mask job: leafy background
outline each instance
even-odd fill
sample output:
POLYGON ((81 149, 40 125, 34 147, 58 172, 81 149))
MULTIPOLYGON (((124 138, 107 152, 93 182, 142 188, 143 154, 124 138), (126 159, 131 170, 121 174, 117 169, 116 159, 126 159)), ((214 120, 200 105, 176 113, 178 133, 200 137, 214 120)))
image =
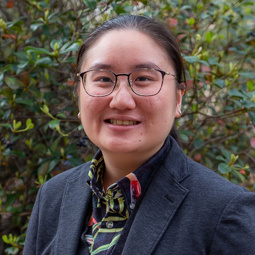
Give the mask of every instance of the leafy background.
POLYGON ((255 4, 253 0, 244 0, 194 1, 168 0, 164 1, 152 0, 129 1, 105 0, 61 0, 44 0, 40 1, 30 0, 1 0, 0 5, 0 178, 0 254, 22 254, 26 229, 38 188, 46 181, 55 175, 90 159, 93 155, 96 149, 89 141, 83 131, 77 118, 78 109, 74 86, 76 52, 88 33, 104 21, 117 15, 128 14, 147 15, 165 23, 175 32, 180 43, 187 71, 188 89, 183 102, 183 115, 176 123, 181 135, 184 150, 187 155, 233 182, 246 187, 254 192, 255 154, 255 73, 255 4))

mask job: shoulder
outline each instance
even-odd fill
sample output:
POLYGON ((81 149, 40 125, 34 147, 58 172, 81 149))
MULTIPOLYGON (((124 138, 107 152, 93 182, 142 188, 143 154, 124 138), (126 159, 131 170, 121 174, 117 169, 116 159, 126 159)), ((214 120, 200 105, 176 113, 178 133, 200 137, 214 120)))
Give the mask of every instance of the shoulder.
MULTIPOLYGON (((40 217, 44 219, 45 222, 52 221, 56 218, 58 218, 63 202, 67 196, 71 196, 74 194, 78 194, 78 196, 81 196, 80 190, 86 191, 88 187, 89 188, 86 182, 90 165, 90 161, 86 163, 79 166, 66 171, 52 178, 41 186, 37 195, 36 201, 33 210, 33 212, 37 210, 40 212, 40 217), (73 187, 73 189, 68 189, 69 186, 73 187), (72 194, 69 193, 72 192, 72 194)), ((70 199, 69 202, 73 202, 70 199)))
MULTIPOLYGON (((177 144, 173 141, 171 141, 171 147, 163 163, 163 173, 166 177, 166 171, 170 176, 179 187, 187 192, 187 196, 184 203, 187 206, 184 208, 189 208, 190 212, 194 212, 194 218, 196 214, 204 215, 212 214, 220 216, 229 203, 235 204, 235 201, 245 200, 247 199, 252 201, 254 213, 255 211, 255 205, 254 201, 255 197, 255 193, 249 192, 246 188, 232 183, 213 171, 187 157, 177 144)), ((170 183, 167 183, 167 177, 160 181, 169 187, 170 183)))
POLYGON ((187 156, 171 137, 171 147, 167 156, 163 164, 166 169, 178 183, 182 185, 191 192, 199 193, 200 194, 205 193, 205 198, 208 194, 208 196, 213 196, 217 197, 222 196, 229 195, 229 200, 232 195, 236 195, 238 193, 243 193, 249 191, 243 187, 236 185, 232 183, 213 171, 205 166, 198 163, 187 157, 187 156))
POLYGON ((55 239, 57 235, 60 224, 61 215, 64 211, 67 215, 72 215, 76 209, 73 208, 77 201, 85 204, 84 199, 81 199, 90 194, 90 190, 86 183, 88 173, 90 166, 90 162, 86 163, 66 171, 52 178, 40 187, 29 223, 27 233, 24 254, 36 254, 36 250, 43 252, 45 254, 53 249, 55 239), (64 204, 65 208, 63 209, 64 204))
MULTIPOLYGON (((207 241, 210 248, 211 254, 254 254, 255 246, 254 240, 255 236, 255 225, 254 221, 255 215, 255 193, 249 191, 243 187, 232 183, 213 171, 187 157, 177 145, 173 144, 165 160, 163 170, 168 172, 174 181, 175 185, 186 191, 186 196, 181 205, 179 212, 176 216, 178 224, 185 222, 185 229, 193 232, 194 223, 203 236, 207 241)), ((165 177, 163 185, 167 185, 165 177)))
POLYGON ((73 179, 74 179, 89 175, 88 174, 91 162, 90 161, 83 164, 68 170, 57 175, 53 177, 48 181, 46 182, 50 185, 63 184, 73 179))
POLYGON ((40 189, 38 196, 42 197, 46 197, 45 196, 50 200, 53 196, 55 201, 56 197, 62 197, 63 194, 66 186, 69 182, 75 182, 79 183, 79 179, 83 179, 85 184, 87 178, 90 166, 90 161, 61 173, 51 178, 51 179, 44 183, 40 189))
POLYGON ((187 161, 187 165, 189 173, 189 177, 187 179, 187 183, 190 183, 189 186, 196 186, 201 190, 207 190, 207 192, 211 192, 216 195, 228 193, 234 195, 238 193, 248 192, 248 190, 241 186, 234 184, 213 171, 213 170, 209 169, 206 167, 188 158, 187 161))

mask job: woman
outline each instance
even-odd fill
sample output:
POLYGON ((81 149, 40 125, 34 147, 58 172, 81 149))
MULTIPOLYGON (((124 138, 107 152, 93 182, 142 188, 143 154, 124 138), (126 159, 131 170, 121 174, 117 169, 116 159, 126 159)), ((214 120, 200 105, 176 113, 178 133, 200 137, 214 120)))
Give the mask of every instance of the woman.
POLYGON ((215 254, 255 254, 255 195, 242 187, 232 184, 205 167, 187 158, 177 144, 173 126, 175 118, 181 116, 181 104, 185 86, 185 77, 180 54, 175 38, 167 28, 148 18, 136 16, 120 16, 103 24, 88 37, 79 50, 77 62, 79 80, 77 90, 79 101, 79 117, 86 133, 92 142, 100 148, 92 161, 56 176, 44 184, 39 191, 28 228, 24 254, 168 254, 215 254))

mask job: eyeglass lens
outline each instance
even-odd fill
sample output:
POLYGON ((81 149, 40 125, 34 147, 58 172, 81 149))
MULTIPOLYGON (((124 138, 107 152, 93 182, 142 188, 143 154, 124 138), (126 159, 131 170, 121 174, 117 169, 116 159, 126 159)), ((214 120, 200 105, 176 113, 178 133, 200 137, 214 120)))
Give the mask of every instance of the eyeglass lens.
POLYGON ((153 95, 158 93, 161 87, 162 83, 162 74, 160 71, 153 69, 139 69, 135 70, 128 75, 126 74, 121 74, 115 75, 112 71, 104 70, 93 70, 89 71, 84 75, 83 80, 84 87, 88 94, 95 96, 102 96, 110 94, 113 90, 117 81, 117 76, 123 76, 121 75, 129 76, 129 84, 133 91, 134 92, 139 95, 153 95))

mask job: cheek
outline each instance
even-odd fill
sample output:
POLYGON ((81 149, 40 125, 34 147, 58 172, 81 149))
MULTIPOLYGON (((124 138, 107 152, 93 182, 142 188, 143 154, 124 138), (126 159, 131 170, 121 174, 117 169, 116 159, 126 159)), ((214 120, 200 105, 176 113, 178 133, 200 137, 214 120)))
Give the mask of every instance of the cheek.
POLYGON ((169 96, 163 96, 156 98, 151 102, 150 106, 154 109, 159 112, 163 115, 165 114, 166 116, 173 111, 175 111, 176 105, 176 97, 167 95, 169 96))
POLYGON ((84 97, 81 97, 80 100, 80 109, 81 117, 83 125, 89 125, 93 126, 94 125, 99 121, 101 120, 102 116, 102 115, 107 107, 107 101, 102 98, 100 98, 92 97, 88 95, 84 95, 84 97))
POLYGON ((83 125, 89 122, 91 112, 93 112, 92 108, 93 104, 93 102, 89 102, 92 100, 86 96, 88 95, 83 95, 85 94, 81 93, 79 99, 79 111, 80 109, 82 123, 83 125))
POLYGON ((155 109, 153 110, 154 114, 154 118, 153 118, 156 122, 160 127, 160 129, 166 128, 167 130, 171 128, 173 124, 174 118, 175 120, 176 108, 176 98, 173 96, 163 96, 165 97, 161 97, 152 102, 149 109, 155 109))

